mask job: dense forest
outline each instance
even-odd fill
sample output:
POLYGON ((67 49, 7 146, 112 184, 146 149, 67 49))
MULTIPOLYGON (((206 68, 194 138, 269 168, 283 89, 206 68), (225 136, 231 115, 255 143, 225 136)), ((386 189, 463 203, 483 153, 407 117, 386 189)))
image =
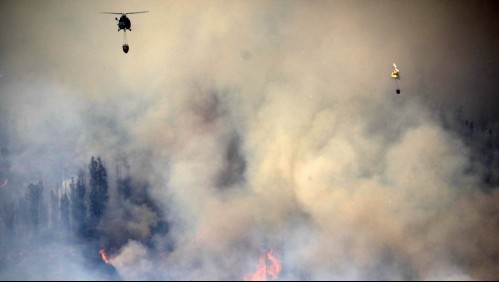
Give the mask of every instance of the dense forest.
MULTIPOLYGON (((148 192, 148 184, 134 179, 131 172, 133 166, 124 161, 107 163, 99 157, 93 157, 69 178, 63 179, 58 183, 48 183, 42 179, 30 183, 9 171, 8 150, 4 146, 0 166, 0 251, 0 271, 2 279, 49 279, 55 276, 62 279, 99 279, 120 280, 120 276, 111 265, 106 263, 105 255, 110 257, 130 240, 138 241, 147 246, 154 245, 154 234, 168 235, 170 224, 166 219, 165 206, 159 207, 148 192), (148 230, 139 234, 131 230, 130 223, 140 225, 143 218, 137 210, 145 208, 154 220, 141 225, 148 230), (71 260, 75 260, 75 264, 86 266, 85 271, 63 271, 71 260), (40 272, 47 276, 36 276, 37 271, 32 269, 34 264, 45 269, 40 272), (31 257, 47 257, 46 261, 31 262, 31 257), (110 167, 115 170, 111 178, 108 172, 110 167), (23 273, 22 269, 29 266, 30 270, 23 273), (84 276, 94 271, 96 276, 84 276), (85 261, 76 262, 83 257, 85 261), (71 246, 78 246, 77 250, 71 246)), ((470 167, 468 173, 481 176, 482 181, 481 189, 486 193, 499 186, 499 133, 487 119, 474 120, 467 118, 462 107, 456 110, 448 126, 470 150, 470 167)), ((235 181, 221 177, 226 182, 235 181)))
MULTIPOLYGON (((18 279, 19 272, 13 270, 16 274, 10 278, 9 272, 15 265, 24 266, 30 264, 30 256, 40 251, 49 259, 45 262, 37 262, 45 268, 44 275, 55 274, 66 262, 59 262, 55 257, 63 256, 70 260, 72 256, 83 256, 91 269, 95 270, 98 278, 113 279, 120 279, 114 269, 103 260, 102 251, 111 254, 130 239, 141 241, 147 244, 151 236, 138 238, 127 230, 126 224, 121 224, 122 230, 110 230, 109 222, 115 221, 138 220, 133 218, 134 206, 146 206, 160 219, 162 214, 147 194, 146 184, 135 182, 126 171, 130 168, 116 166, 117 174, 116 179, 109 179, 106 167, 100 157, 92 157, 88 165, 80 170, 72 177, 58 184, 50 185, 41 181, 28 184, 22 195, 18 197, 8 192, 18 188, 11 184, 6 185, 0 191, 0 235, 2 239, 0 243, 0 271, 5 279, 18 279), (76 245, 83 246, 84 253, 77 255, 62 246, 76 245), (112 213, 106 213, 110 205, 111 187, 115 189, 112 213), (44 246, 57 246, 48 250, 44 246)), ((166 234, 168 228, 166 222, 160 220, 150 228, 155 228, 154 233, 166 234)), ((80 277, 73 273, 65 273, 60 276, 72 279, 92 279, 96 277, 80 277)), ((27 270, 25 279, 42 279, 45 277, 33 277, 27 270)), ((119 228, 120 224, 114 224, 113 228, 119 228)), ((10 181, 17 184, 22 181, 10 181)))

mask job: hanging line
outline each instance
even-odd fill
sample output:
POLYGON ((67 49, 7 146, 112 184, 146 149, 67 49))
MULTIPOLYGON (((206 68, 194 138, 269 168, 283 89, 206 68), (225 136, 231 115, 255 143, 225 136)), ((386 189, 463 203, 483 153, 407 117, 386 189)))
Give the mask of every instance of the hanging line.
POLYGON ((128 45, 127 37, 126 33, 126 29, 124 32, 123 39, 123 45, 128 45))

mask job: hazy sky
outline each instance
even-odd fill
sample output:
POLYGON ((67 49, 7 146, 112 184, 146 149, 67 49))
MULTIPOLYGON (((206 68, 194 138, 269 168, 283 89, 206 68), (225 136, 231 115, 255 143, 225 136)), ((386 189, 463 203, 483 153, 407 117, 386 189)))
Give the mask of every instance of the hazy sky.
POLYGON ((486 195, 480 191, 480 174, 464 174, 470 166, 470 149, 461 136, 444 125, 461 105, 467 118, 487 118, 491 128, 498 128, 499 36, 498 4, 491 1, 181 1, 0 1, 0 88, 1 146, 9 151, 10 169, 34 181, 40 178, 52 184, 72 175, 93 156, 100 156, 111 169, 117 159, 128 159, 133 177, 150 185, 147 191, 168 214, 167 220, 176 224, 167 237, 151 233, 159 218, 146 206, 136 206, 129 223, 108 213, 105 231, 113 235, 112 227, 125 228, 130 236, 116 253, 113 264, 124 279, 239 279, 255 267, 263 245, 272 245, 283 262, 283 279, 499 279, 497 230, 499 195, 496 190, 486 195), (130 53, 122 52, 123 31, 118 32, 114 16, 99 12, 146 11, 150 13, 130 16, 133 32, 127 32, 130 53), (394 61, 401 71, 401 95, 395 95, 396 84, 389 76, 394 61), (165 250, 173 241, 175 250, 165 250))

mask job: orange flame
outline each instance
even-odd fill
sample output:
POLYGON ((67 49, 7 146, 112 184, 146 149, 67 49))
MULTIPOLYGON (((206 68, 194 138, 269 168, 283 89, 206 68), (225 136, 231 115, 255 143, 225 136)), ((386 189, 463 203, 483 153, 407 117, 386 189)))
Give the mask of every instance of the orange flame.
POLYGON ((280 272, 281 272, 282 268, 280 260, 273 256, 272 251, 271 249, 267 254, 267 257, 268 259, 271 263, 267 270, 267 274, 272 277, 273 280, 277 279, 280 272))
POLYGON ((111 263, 110 262, 110 260, 107 255, 104 249, 101 249, 99 252, 99 253, 101 256, 103 261, 107 264, 111 263))
POLYGON ((267 281, 267 276, 270 276, 272 280, 276 280, 282 268, 280 260, 273 255, 272 250, 270 250, 265 254, 260 256, 259 264, 257 270, 253 273, 245 275, 244 278, 245 281, 267 281), (266 257, 270 264, 267 266, 266 257))
POLYGON ((259 264, 257 269, 254 273, 245 275, 244 280, 245 281, 266 281, 266 271, 267 273, 266 267, 265 256, 263 255, 260 256, 259 264))

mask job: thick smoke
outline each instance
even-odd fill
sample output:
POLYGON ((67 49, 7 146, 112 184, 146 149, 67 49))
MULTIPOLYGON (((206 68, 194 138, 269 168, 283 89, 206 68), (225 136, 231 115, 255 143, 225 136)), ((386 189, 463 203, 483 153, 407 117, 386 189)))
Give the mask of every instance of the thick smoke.
MULTIPOLYGON (((120 184, 111 183, 109 206, 97 229, 101 234, 92 244, 110 249, 115 274, 107 268, 96 272, 84 254, 84 243, 68 238, 58 247, 75 258, 57 263, 57 269, 34 267, 35 263, 23 262, 28 270, 0 268, 0 277, 7 279, 166 279, 241 279, 256 268, 259 256, 271 247, 283 263, 281 279, 319 280, 334 279, 497 279, 499 195, 493 181, 484 184, 483 175, 489 173, 478 150, 485 139, 497 142, 496 98, 497 82, 483 78, 497 73, 497 29, 482 29, 488 24, 498 26, 492 15, 478 12, 497 9, 497 4, 483 0, 470 3, 376 1, 148 2, 15 2, 1 3, 1 53, 6 59, 0 66, 2 147, 10 175, 14 175, 20 189, 40 179, 47 185, 75 176, 94 154, 103 158, 111 179, 126 179, 120 184), (114 19, 97 11, 151 10, 149 14, 131 16, 133 31, 127 35, 131 51, 125 55, 120 50, 122 35, 114 30, 114 19), (461 105, 468 119, 487 118, 487 136, 465 137, 460 130, 460 121, 452 119, 461 105), (401 69, 401 95, 395 95, 396 85, 389 77, 392 61, 401 69), (470 26, 462 26, 463 18, 470 26)), ((28 246, 34 257, 43 257, 43 248, 28 246)), ((11 198, 23 191, 1 192, 11 198)), ((0 266, 14 264, 5 258, 0 266)), ((4 234, 8 225, 0 222, 4 234)))

